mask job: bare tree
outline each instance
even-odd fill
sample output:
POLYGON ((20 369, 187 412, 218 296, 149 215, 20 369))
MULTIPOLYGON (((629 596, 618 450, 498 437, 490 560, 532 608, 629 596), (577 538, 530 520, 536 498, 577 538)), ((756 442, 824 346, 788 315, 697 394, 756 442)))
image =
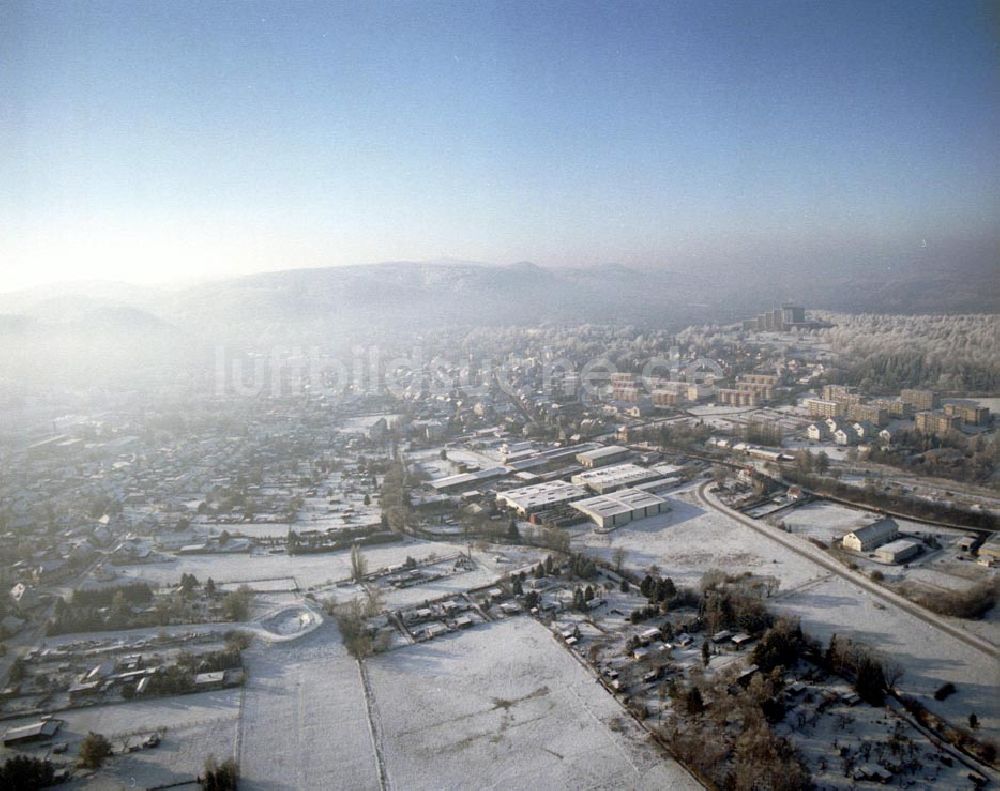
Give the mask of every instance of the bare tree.
POLYGON ((355 543, 352 547, 351 552, 351 562, 352 578, 356 583, 360 584, 364 579, 367 574, 367 561, 362 554, 359 543, 355 543))

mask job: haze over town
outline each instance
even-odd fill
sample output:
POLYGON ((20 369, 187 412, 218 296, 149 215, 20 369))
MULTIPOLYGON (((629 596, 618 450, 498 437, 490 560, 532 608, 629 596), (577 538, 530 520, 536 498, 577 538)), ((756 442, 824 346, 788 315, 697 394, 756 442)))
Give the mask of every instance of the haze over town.
POLYGON ((993 788, 1000 780, 1000 609, 999 309, 1000 87, 996 7, 980 2, 349 3, 187 2, 142 5, 104 1, 0 3, 0 788, 149 789, 720 789, 742 791, 993 788))

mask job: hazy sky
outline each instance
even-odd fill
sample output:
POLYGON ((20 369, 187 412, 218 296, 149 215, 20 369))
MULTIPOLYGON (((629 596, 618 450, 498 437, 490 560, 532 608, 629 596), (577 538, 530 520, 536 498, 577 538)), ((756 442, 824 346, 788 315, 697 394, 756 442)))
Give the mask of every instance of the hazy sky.
POLYGON ((608 263, 679 266, 770 256, 790 264, 839 252, 891 255, 990 236, 1000 216, 1000 63, 997 20, 986 3, 942 2, 759 2, 357 2, 10 2, 0 2, 0 290, 67 277, 154 281, 289 267, 448 257, 504 263, 527 259, 545 265, 608 263))

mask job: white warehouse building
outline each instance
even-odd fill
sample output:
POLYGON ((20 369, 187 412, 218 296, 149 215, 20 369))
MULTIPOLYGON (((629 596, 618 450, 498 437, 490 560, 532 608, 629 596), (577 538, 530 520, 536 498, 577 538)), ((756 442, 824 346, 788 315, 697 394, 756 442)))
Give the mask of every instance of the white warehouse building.
POLYGON ((588 492, 583 488, 564 481, 555 481, 545 482, 500 492, 496 496, 497 502, 515 510, 523 517, 586 497, 588 492))
POLYGON ((895 564, 900 563, 919 554, 922 546, 921 542, 917 540, 904 538, 891 541, 882 545, 875 550, 875 557, 882 562, 895 564))
POLYGON ((586 471, 572 476, 570 480, 574 485, 585 486, 598 494, 602 494, 658 478, 659 474, 651 470, 632 463, 625 463, 586 471))
POLYGON ((670 507, 667 500, 651 493, 634 489, 624 489, 611 494, 605 494, 572 502, 572 507, 591 519, 597 526, 597 532, 607 532, 627 523, 668 511, 670 507))
POLYGON ((593 468, 612 464, 623 461, 632 453, 628 448, 615 445, 611 445, 581 452, 576 455, 576 459, 579 464, 588 468, 593 468))

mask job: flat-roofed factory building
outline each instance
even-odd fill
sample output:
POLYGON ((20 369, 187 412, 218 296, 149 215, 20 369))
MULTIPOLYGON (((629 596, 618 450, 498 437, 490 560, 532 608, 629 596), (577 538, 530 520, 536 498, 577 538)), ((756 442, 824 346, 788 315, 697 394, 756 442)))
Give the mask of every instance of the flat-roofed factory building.
POLYGON ((629 457, 631 452, 628 448, 620 446, 611 445, 581 452, 576 455, 577 462, 581 465, 588 468, 594 468, 617 463, 623 461, 629 457))
POLYGON ((515 510, 523 517, 527 517, 533 514, 575 501, 587 497, 587 491, 581 487, 564 481, 556 480, 527 486, 500 492, 496 496, 497 502, 515 510))
POLYGON ((661 477, 658 473, 651 470, 632 463, 626 463, 589 470, 572 476, 570 480, 573 484, 584 486, 598 494, 603 494, 661 477))
POLYGON ((600 495, 575 501, 570 506, 592 520, 597 525, 597 532, 608 532, 628 523, 671 510, 667 499, 645 491, 634 489, 624 489, 613 493, 600 495))

